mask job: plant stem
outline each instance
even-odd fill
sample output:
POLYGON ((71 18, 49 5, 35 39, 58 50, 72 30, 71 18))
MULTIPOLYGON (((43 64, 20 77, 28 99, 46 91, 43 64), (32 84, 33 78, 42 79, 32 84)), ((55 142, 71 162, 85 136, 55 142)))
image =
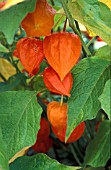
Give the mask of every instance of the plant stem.
POLYGON ((89 47, 93 42, 96 38, 96 36, 94 36, 87 44, 86 46, 89 47))
POLYGON ((81 166, 81 163, 78 158, 76 154, 73 146, 71 145, 73 144, 69 144, 70 148, 75 159, 79 166, 81 166))
POLYGON ((94 135, 92 133, 91 126, 90 128, 89 122, 86 121, 85 124, 86 122, 86 127, 88 130, 91 137, 92 140, 94 137, 94 135))
POLYGON ((6 82, 7 80, 6 79, 0 71, 0 76, 3 80, 4 81, 6 82))
POLYGON ((63 101, 63 95, 61 95, 60 107, 61 105, 62 107, 63 101))
POLYGON ((20 71, 18 67, 15 63, 12 56, 11 57, 11 61, 12 65, 16 68, 17 73, 20 73, 20 71))
POLYGON ((72 143, 72 144, 75 148, 82 159, 84 158, 84 157, 81 152, 79 148, 80 147, 78 147, 76 142, 72 143))
POLYGON ((76 27, 80 33, 81 35, 81 33, 78 22, 75 20, 76 27))
POLYGON ((61 21, 64 16, 65 15, 61 15, 61 16, 58 20, 53 27, 53 29, 55 29, 60 21, 61 21))
POLYGON ((68 8, 67 7, 66 1, 64 0, 60 0, 66 15, 69 21, 69 24, 73 31, 80 37, 82 44, 83 47, 87 55, 87 56, 91 56, 91 52, 90 51, 83 40, 82 36, 81 35, 81 34, 76 27, 75 27, 73 18, 72 17, 68 8))
POLYGON ((67 22, 67 17, 64 24, 63 32, 67 31, 66 30, 67 22))
POLYGON ((37 91, 37 95, 39 93, 41 93, 47 90, 47 88, 43 88, 42 90, 37 91))

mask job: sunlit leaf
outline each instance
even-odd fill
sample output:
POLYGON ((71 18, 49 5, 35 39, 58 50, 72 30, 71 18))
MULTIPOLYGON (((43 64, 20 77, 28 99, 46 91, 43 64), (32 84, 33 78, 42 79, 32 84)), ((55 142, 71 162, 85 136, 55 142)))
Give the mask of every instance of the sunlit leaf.
POLYGON ((70 135, 73 130, 79 123, 84 121, 88 119, 90 120, 96 117, 97 114, 101 107, 100 100, 99 102, 98 98, 102 93, 104 86, 107 80, 110 79, 111 75, 110 74, 110 70, 111 64, 110 66, 110 61, 102 59, 98 59, 97 57, 89 57, 91 58, 84 59, 75 66, 72 71, 73 77, 74 79, 74 83, 73 87, 71 91, 71 97, 69 98, 68 105, 68 123, 66 137, 67 135, 66 139, 70 135))
MULTIPOLYGON (((3 58, 0 58, 0 71, 7 80, 10 76, 11 76, 15 74, 16 74, 16 70, 14 66, 12 66, 10 62, 3 58)), ((0 81, 4 81, 1 79, 0 77, 0 81)))
POLYGON ((80 167, 68 166, 61 164, 55 160, 48 157, 47 155, 43 154, 37 154, 33 156, 25 156, 18 159, 13 162, 10 166, 10 170, 26 170, 24 169, 29 170, 40 170, 44 169, 45 166, 45 170, 53 170, 51 169, 56 170, 76 170, 80 169, 80 167))
POLYGON ((0 9, 2 10, 6 10, 6 9, 11 7, 11 6, 15 5, 24 1, 25 0, 8 0, 4 3, 6 4, 0 9))
POLYGON ((111 10, 111 0, 98 0, 98 1, 103 3, 109 7, 111 10))
POLYGON ((4 46, 0 43, 0 52, 9 52, 9 50, 4 46))
POLYGON ((92 0, 94 1, 88 0, 69 0, 68 6, 71 13, 74 19, 75 19, 81 23, 86 26, 87 29, 91 31, 96 35, 100 36, 107 44, 111 46, 111 14, 111 10, 106 5, 102 3, 97 0, 92 0))
POLYGON ((25 147, 32 145, 33 145, 36 140, 36 135, 39 129, 41 114, 42 110, 38 103, 37 102, 36 98, 36 94, 35 92, 27 91, 10 91, 6 92, 0 93, 0 122, 3 139, 3 140, 6 144, 7 150, 7 157, 9 161, 17 152, 18 152, 25 147))
POLYGON ((105 111, 108 116, 109 119, 111 119, 111 95, 110 97, 111 91, 111 79, 107 81, 104 88, 103 92, 99 98, 99 101, 100 99, 102 109, 105 111))
POLYGON ((15 5, 10 8, 9 8, 6 10, 0 12, 0 32, 3 32, 6 38, 8 43, 11 44, 12 44, 12 43, 14 39, 14 35, 20 25, 20 24, 23 19, 27 14, 28 13, 33 11, 36 3, 36 0, 27 0, 17 5, 15 5))
POLYGON ((28 151, 31 146, 28 146, 22 149, 18 152, 9 160, 9 165, 11 163, 17 158, 25 155, 28 151))

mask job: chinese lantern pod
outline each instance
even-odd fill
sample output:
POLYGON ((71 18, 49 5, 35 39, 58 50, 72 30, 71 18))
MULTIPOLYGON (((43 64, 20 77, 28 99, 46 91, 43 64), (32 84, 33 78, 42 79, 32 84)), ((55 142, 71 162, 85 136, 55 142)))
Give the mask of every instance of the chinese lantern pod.
POLYGON ((28 13, 28 14, 24 19, 22 22, 22 26, 26 32, 26 33, 28 37, 31 36, 35 37, 44 36, 50 35, 52 27, 53 27, 54 23, 54 16, 56 12, 47 2, 46 0, 38 0, 36 4, 36 7, 34 12, 32 13, 28 13))
POLYGON ((46 86, 50 91, 56 93, 68 96, 70 96, 70 91, 72 87, 73 81, 72 74, 70 73, 67 74, 63 80, 62 82, 60 79, 60 78, 56 72, 50 67, 48 67, 48 69, 47 67, 43 73, 43 79, 46 86))
POLYGON ((43 44, 43 50, 46 58, 51 67, 56 71, 59 76, 62 81, 66 75, 72 68, 77 62, 80 56, 81 48, 81 43, 80 39, 77 35, 67 32, 58 32, 60 33, 55 33, 49 36, 45 37, 43 44))
POLYGON ((38 133, 40 135, 45 135, 47 138, 50 134, 50 129, 48 121, 44 118, 42 116, 40 123, 40 129, 38 133))
POLYGON ((56 128, 56 129, 60 129, 64 126, 62 125, 66 125, 67 121, 67 110, 68 108, 66 103, 63 103, 62 106, 60 102, 52 101, 54 102, 50 102, 47 107, 47 115, 48 119, 52 126, 56 128))
MULTIPOLYGON (((66 143, 69 143, 77 141, 83 134, 84 132, 85 127, 85 123, 83 122, 81 123, 74 129, 72 133, 68 139, 66 143)), ((57 137, 60 141, 65 142, 66 127, 66 124, 65 126, 64 124, 62 129, 58 129, 52 126, 52 130, 57 137)))
POLYGON ((16 46, 16 50, 14 52, 20 60, 25 69, 29 74, 29 76, 31 76, 36 75, 39 69, 39 67, 44 58, 43 49, 43 42, 41 40, 34 38, 21 38, 23 39, 19 40, 16 46))
POLYGON ((33 150, 39 153, 45 153, 49 150, 53 143, 52 139, 50 137, 49 139, 50 132, 50 128, 48 123, 45 118, 41 118, 40 124, 40 128, 38 132, 36 141, 34 145, 32 147, 33 150))
POLYGON ((1 9, 5 6, 6 2, 0 2, 0 9, 1 9))

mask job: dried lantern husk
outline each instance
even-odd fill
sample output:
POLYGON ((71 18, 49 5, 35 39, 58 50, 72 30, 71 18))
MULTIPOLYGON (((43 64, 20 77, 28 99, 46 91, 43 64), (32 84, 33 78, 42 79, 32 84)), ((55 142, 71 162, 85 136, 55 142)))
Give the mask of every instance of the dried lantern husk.
MULTIPOLYGON (((67 143, 75 142, 76 141, 83 135, 85 127, 85 123, 83 122, 81 123, 75 128, 66 142, 67 143)), ((66 124, 65 126, 64 124, 62 129, 58 129, 52 126, 52 130, 53 132, 57 137, 60 141, 65 142, 66 128, 66 124)))
POLYGON ((36 75, 39 70, 39 67, 44 58, 43 49, 43 42, 41 40, 34 38, 23 38, 19 40, 16 46, 16 50, 14 52, 20 60, 26 71, 28 72, 29 76, 31 76, 36 75))
POLYGON ((64 81, 61 81, 59 76, 58 75, 53 69, 52 67, 49 67, 45 69, 43 73, 43 79, 46 86, 50 91, 56 93, 68 96, 70 96, 70 91, 72 87, 73 81, 72 74, 69 72, 65 77, 63 80, 64 81))
POLYGON ((54 102, 50 102, 47 107, 47 115, 48 119, 52 126, 56 128, 57 129, 62 129, 63 125, 66 125, 67 121, 67 110, 68 108, 66 103, 63 103, 62 106, 60 102, 52 101, 54 102))
POLYGON ((81 42, 79 36, 75 34, 67 32, 58 32, 60 33, 55 33, 50 35, 50 36, 45 37, 43 44, 43 50, 46 58, 50 66, 56 71, 62 81, 66 75, 72 68, 77 62, 80 56, 81 48, 81 42))
POLYGON ((26 17, 23 20, 21 24, 24 29, 25 30, 28 37, 31 36, 35 37, 44 36, 50 35, 52 27, 53 27, 54 23, 54 16, 56 12, 47 2, 46 0, 38 0, 36 4, 36 8, 35 8, 34 12, 30 13, 28 13, 26 17))

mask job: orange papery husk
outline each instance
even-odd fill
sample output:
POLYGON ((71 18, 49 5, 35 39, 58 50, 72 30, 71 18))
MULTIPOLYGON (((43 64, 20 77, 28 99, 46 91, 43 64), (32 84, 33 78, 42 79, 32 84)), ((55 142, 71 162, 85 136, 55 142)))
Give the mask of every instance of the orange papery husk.
POLYGON ((59 76, 58 75, 54 70, 52 67, 49 67, 45 69, 43 73, 43 79, 46 86, 50 91, 56 93, 68 96, 70 96, 70 91, 72 87, 73 83, 73 78, 71 73, 70 72, 66 75, 62 81, 61 81, 59 76))
POLYGON ((41 153, 45 153, 49 150, 53 143, 53 140, 49 137, 50 133, 50 127, 48 122, 45 118, 41 118, 40 124, 40 128, 38 132, 36 141, 34 145, 33 144, 32 149, 36 152, 41 153))
POLYGON ((7 2, 0 2, 0 9, 2 9, 6 3, 7 2))
MULTIPOLYGON (((85 123, 83 122, 81 123, 75 128, 66 142, 67 143, 75 142, 76 141, 80 138, 81 138, 82 134, 83 135, 85 127, 85 123)), ((60 141, 65 142, 66 128, 66 124, 63 124, 63 125, 62 129, 59 129, 52 126, 52 130, 53 132, 57 137, 60 141)))
POLYGON ((24 29, 25 30, 28 37, 31 36, 35 37, 44 36, 50 35, 52 27, 53 27, 54 23, 54 16, 56 12, 47 2, 46 0, 38 0, 36 4, 36 7, 34 11, 35 12, 29 13, 28 14, 23 20, 21 24, 24 29))
POLYGON ((56 128, 57 129, 61 130, 63 127, 63 125, 66 125, 67 121, 67 111, 68 107, 66 103, 62 103, 62 105, 60 102, 52 101, 54 102, 50 102, 47 107, 47 115, 48 119, 52 126, 56 128))
POLYGON ((43 50, 46 58, 50 66, 56 71, 62 81, 66 75, 72 68, 77 62, 79 59, 81 51, 81 42, 79 36, 75 34, 67 32, 58 32, 60 33, 55 33, 50 35, 50 36, 45 37, 43 44, 43 50))
POLYGON ((23 66, 28 73, 30 77, 31 76, 36 75, 38 73, 40 65, 44 58, 43 49, 43 42, 41 40, 34 38, 23 38, 19 40, 16 46, 16 49, 14 51, 14 55, 18 55, 17 56, 20 60, 23 66))

